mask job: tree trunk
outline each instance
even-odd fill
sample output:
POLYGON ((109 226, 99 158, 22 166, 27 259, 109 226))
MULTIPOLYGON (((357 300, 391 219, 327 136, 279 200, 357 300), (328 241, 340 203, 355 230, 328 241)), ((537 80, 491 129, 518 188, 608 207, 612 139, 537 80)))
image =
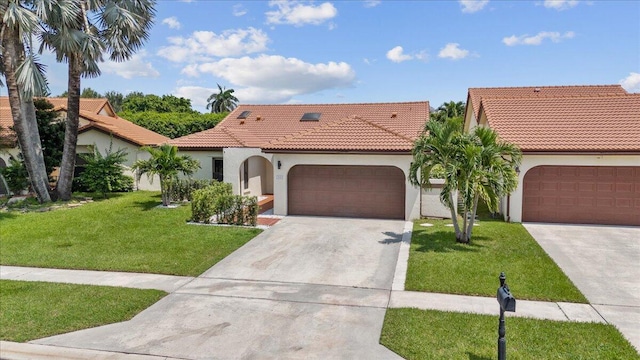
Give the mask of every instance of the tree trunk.
POLYGON ((474 200, 473 206, 471 210, 471 214, 467 231, 467 237, 466 239, 468 244, 471 241, 472 231, 474 225, 476 213, 477 213, 477 208, 479 199, 479 195, 480 194, 476 193, 474 200))
POLYGON ((453 226, 455 231, 456 239, 459 239, 461 236, 460 228, 458 222, 457 213, 455 209, 455 204, 457 204, 453 202, 453 194, 451 191, 449 194, 449 200, 451 205, 450 210, 451 213, 453 226))
POLYGON ((80 92, 82 63, 79 54, 71 54, 69 58, 67 119, 66 120, 64 145, 59 178, 56 189, 60 199, 66 201, 71 199, 72 188, 75 166, 77 139, 79 124, 80 92))
POLYGON ((32 98, 26 99, 21 92, 21 88, 17 81, 15 72, 19 63, 24 60, 24 48, 19 34, 16 29, 7 27, 4 31, 3 40, 3 62, 5 73, 6 85, 8 90, 10 107, 14 123, 14 129, 17 135, 19 146, 22 153, 32 189, 36 193, 39 203, 52 201, 49 192, 48 175, 46 171, 37 124, 34 104, 32 98))
POLYGON ((161 191, 162 205, 166 207, 168 207, 170 204, 168 192, 166 181, 163 176, 160 176, 160 185, 161 191))

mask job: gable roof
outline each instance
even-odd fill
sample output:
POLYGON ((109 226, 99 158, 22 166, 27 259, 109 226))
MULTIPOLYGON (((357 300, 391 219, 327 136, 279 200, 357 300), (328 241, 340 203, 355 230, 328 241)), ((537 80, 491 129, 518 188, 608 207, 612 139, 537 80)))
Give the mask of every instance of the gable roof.
POLYGON ((502 139, 516 144, 525 152, 565 152, 640 152, 640 94, 623 94, 619 95, 606 95, 538 98, 482 98, 481 115, 485 114, 489 126, 497 132, 502 139))
MULTIPOLYGON (((89 124, 81 127, 78 132, 84 132, 94 128, 96 129, 127 141, 139 146, 150 145, 156 145, 167 142, 169 138, 137 125, 127 120, 117 116, 106 99, 94 99, 80 98, 80 117, 89 121, 89 124), (106 113, 111 116, 100 115, 103 109, 106 109, 106 113)), ((8 97, 0 97, 0 136, 0 140, 11 140, 15 145, 15 133, 9 129, 13 124, 13 119, 10 108, 8 97)), ((54 105, 54 110, 59 111, 66 111, 67 105, 67 98, 47 98, 45 99, 54 105)))
POLYGON ((410 151, 414 140, 421 132, 429 116, 429 105, 427 101, 421 102, 342 104, 253 105, 240 105, 213 129, 175 139, 169 142, 182 148, 196 149, 200 148, 217 149, 227 147, 255 147, 267 150, 308 151, 410 151), (304 113, 321 113, 320 118, 316 121, 300 121, 304 113), (237 117, 245 111, 251 112, 244 120, 237 117))
POLYGON ((469 88, 467 102, 465 112, 469 111, 469 103, 471 103, 476 120, 479 119, 479 115, 481 100, 486 97, 504 97, 519 98, 530 97, 534 98, 583 95, 628 94, 620 85, 577 85, 575 86, 539 86, 517 87, 503 87, 481 88, 469 88))

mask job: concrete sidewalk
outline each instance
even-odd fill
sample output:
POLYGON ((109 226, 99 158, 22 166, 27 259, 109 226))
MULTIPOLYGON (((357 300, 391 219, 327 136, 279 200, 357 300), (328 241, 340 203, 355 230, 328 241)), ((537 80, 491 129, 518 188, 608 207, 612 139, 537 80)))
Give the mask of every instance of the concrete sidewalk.
POLYGON ((54 269, 10 266, 4 266, 0 265, 0 280, 34 281, 107 286, 122 287, 144 289, 155 289, 165 291, 171 293, 195 279, 194 277, 189 277, 165 275, 140 273, 117 272, 103 271, 77 270, 54 269))

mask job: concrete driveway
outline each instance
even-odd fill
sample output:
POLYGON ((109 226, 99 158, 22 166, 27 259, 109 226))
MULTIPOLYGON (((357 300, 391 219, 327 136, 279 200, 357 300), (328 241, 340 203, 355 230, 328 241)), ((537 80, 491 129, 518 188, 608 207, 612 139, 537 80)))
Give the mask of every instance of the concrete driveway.
POLYGON ((640 227, 576 225, 528 223, 524 225, 527 230, 562 269, 606 321, 618 327, 625 337, 640 351, 640 227))
POLYGON ((129 321, 42 339, 33 343, 189 359, 401 359, 396 354, 378 344, 405 223, 400 221, 330 218, 288 217, 261 234, 193 281, 174 292, 129 321))

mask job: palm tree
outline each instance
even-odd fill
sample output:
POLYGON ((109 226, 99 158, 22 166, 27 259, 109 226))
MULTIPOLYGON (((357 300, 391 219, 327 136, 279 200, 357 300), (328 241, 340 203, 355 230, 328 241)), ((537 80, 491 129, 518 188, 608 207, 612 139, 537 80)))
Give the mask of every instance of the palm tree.
POLYGON ((229 89, 225 90, 225 87, 221 87, 218 83, 217 85, 220 92, 211 94, 207 100, 207 104, 206 108, 211 109, 211 113, 216 113, 229 112, 236 108, 239 100, 233 95, 235 89, 229 89))
POLYGON ((136 171, 138 181, 145 173, 151 181, 154 175, 159 177, 162 197, 162 204, 167 207, 170 203, 170 197, 167 185, 168 180, 176 178, 181 173, 188 176, 193 174, 200 166, 199 162, 187 155, 178 156, 178 147, 168 144, 164 144, 156 148, 152 147, 143 147, 142 149, 150 153, 151 158, 147 160, 138 160, 131 168, 136 171))
POLYGON ((459 132, 460 120, 452 120, 441 122, 436 120, 432 120, 426 123, 424 132, 415 142, 412 152, 413 156, 413 161, 410 166, 409 175, 409 179, 410 183, 417 186, 426 187, 430 186, 429 180, 434 169, 439 167, 444 170, 445 183, 440 194, 440 201, 450 210, 456 236, 457 239, 462 237, 455 209, 455 203, 453 195, 457 187, 457 161, 458 151, 457 146, 460 142, 461 133, 459 132))
POLYGON ((409 180, 413 185, 428 186, 428 180, 434 167, 440 167, 444 169, 445 182, 440 195, 441 202, 450 209, 457 242, 470 243, 471 236, 479 199, 483 199, 491 211, 497 212, 499 208, 499 200, 516 189, 518 176, 514 169, 520 164, 522 155, 519 149, 514 145, 500 140, 493 129, 482 127, 476 128, 472 134, 463 134, 459 131, 461 119, 457 119, 449 119, 442 123, 436 120, 429 121, 426 126, 426 132, 416 140, 413 150, 414 160, 410 168, 409 180), (456 190, 462 201, 462 228, 459 225, 452 195, 456 190))
POLYGON ((5 77, 14 127, 20 149, 24 159, 31 186, 35 192, 39 202, 47 202, 51 200, 48 190, 48 175, 46 171, 37 123, 33 96, 44 96, 48 91, 48 86, 43 74, 43 66, 38 63, 33 47, 31 34, 37 34, 40 25, 37 17, 34 12, 19 1, 12 2, 0 1, 0 71, 5 77))
POLYGON ((61 6, 46 6, 47 2, 33 2, 44 9, 34 12, 40 14, 42 47, 46 47, 54 51, 58 61, 68 63, 68 100, 64 147, 57 190, 59 197, 63 200, 70 200, 75 161, 78 129, 79 125, 79 112, 81 77, 96 77, 100 75, 98 63, 102 61, 103 53, 107 53, 111 61, 124 61, 130 58, 147 40, 153 23, 155 0, 103 0, 99 1, 79 0, 67 1, 75 6, 76 10, 67 15, 68 9, 61 6))
POLYGON ((431 114, 431 119, 434 119, 443 122, 450 118, 458 118, 464 116, 465 107, 465 103, 461 101, 457 102, 453 101, 449 101, 444 103, 436 109, 436 111, 431 114))

